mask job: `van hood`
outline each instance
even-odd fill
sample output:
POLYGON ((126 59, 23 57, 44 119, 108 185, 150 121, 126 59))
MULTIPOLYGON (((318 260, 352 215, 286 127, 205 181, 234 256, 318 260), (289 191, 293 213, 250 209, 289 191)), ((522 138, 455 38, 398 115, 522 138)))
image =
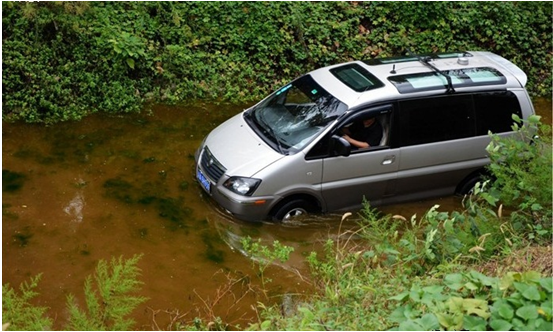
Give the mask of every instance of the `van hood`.
POLYGON ((237 176, 252 177, 259 171, 278 160, 284 157, 270 147, 258 136, 253 131, 245 121, 243 117, 243 113, 239 113, 226 121, 213 130, 206 139, 205 144, 220 164, 227 169, 226 174, 230 176, 237 176))

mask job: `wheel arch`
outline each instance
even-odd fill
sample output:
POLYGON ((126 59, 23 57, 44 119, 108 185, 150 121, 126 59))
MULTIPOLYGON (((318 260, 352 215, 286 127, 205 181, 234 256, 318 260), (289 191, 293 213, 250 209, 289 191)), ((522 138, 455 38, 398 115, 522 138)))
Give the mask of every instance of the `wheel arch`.
POLYGON ((477 182, 482 180, 486 178, 490 178, 491 176, 489 172, 485 166, 481 168, 474 171, 468 175, 461 181, 460 181, 455 190, 455 195, 464 195, 468 193, 477 182))
POLYGON ((310 194, 304 193, 298 193, 286 196, 279 200, 271 209, 268 216, 274 216, 279 209, 289 202, 296 200, 303 200, 308 202, 320 212, 322 211, 322 205, 319 199, 314 196, 310 194))

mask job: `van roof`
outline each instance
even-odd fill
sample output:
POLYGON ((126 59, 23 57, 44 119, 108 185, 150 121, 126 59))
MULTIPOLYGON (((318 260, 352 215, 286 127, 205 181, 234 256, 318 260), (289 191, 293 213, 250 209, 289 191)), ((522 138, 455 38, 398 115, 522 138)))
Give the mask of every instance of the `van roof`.
POLYGON ((472 51, 462 52, 441 53, 385 58, 378 58, 365 61, 354 61, 321 68, 311 72, 311 76, 324 88, 351 108, 360 105, 393 97, 403 98, 409 95, 430 95, 481 90, 523 88, 527 81, 527 76, 521 69, 511 62, 500 56, 490 52, 472 51))

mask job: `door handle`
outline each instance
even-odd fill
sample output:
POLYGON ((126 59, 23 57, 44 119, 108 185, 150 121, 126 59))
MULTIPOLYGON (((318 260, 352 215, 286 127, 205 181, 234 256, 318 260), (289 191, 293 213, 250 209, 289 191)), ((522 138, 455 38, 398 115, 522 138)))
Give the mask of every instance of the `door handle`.
POLYGON ((392 164, 395 160, 395 155, 390 155, 392 156, 386 156, 382 162, 382 165, 388 165, 392 164))

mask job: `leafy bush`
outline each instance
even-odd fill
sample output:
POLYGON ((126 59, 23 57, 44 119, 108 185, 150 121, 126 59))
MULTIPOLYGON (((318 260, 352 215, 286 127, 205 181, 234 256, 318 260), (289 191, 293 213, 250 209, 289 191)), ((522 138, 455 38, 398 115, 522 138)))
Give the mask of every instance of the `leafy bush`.
POLYGON ((428 286, 415 285, 409 290, 391 298, 400 302, 400 306, 390 315, 390 320, 398 324, 394 330, 457 330, 481 331, 490 330, 498 331, 517 330, 540 330, 549 331, 553 329, 552 321, 553 281, 551 277, 543 277, 538 273, 534 272, 516 273, 508 273, 502 278, 489 277, 474 271, 446 275, 442 282, 428 286))
POLYGON ((402 54, 408 48, 418 53, 481 49, 493 51, 516 63, 529 75, 528 89, 535 95, 551 96, 551 6, 545 2, 194 2, 2 2, 3 37, 2 50, 2 119, 47 123, 79 119, 94 112, 118 113, 139 111, 146 102, 182 103, 199 98, 217 101, 246 102, 255 101, 301 74, 315 68, 349 60, 402 54))
MULTIPOLYGON (((551 168, 552 163, 551 134, 551 128, 540 123, 540 117, 532 116, 527 120, 522 120, 514 114, 513 119, 517 122, 512 126, 517 135, 507 138, 503 138, 493 133, 491 142, 487 148, 491 162, 488 168, 494 179, 491 187, 487 193, 488 202, 495 205, 499 202, 515 210, 511 215, 512 222, 519 228, 528 224, 534 227, 551 227, 552 209, 552 182, 553 184, 551 168)), ((551 233, 544 233, 549 239, 551 233)))
POLYGON ((261 239, 254 241, 249 236, 242 238, 241 243, 246 254, 251 255, 252 261, 257 262, 259 273, 263 286, 272 281, 270 278, 266 278, 264 272, 270 265, 275 263, 277 260, 283 263, 287 261, 290 255, 294 250, 294 248, 282 244, 277 240, 273 241, 272 248, 261 244, 261 239))

